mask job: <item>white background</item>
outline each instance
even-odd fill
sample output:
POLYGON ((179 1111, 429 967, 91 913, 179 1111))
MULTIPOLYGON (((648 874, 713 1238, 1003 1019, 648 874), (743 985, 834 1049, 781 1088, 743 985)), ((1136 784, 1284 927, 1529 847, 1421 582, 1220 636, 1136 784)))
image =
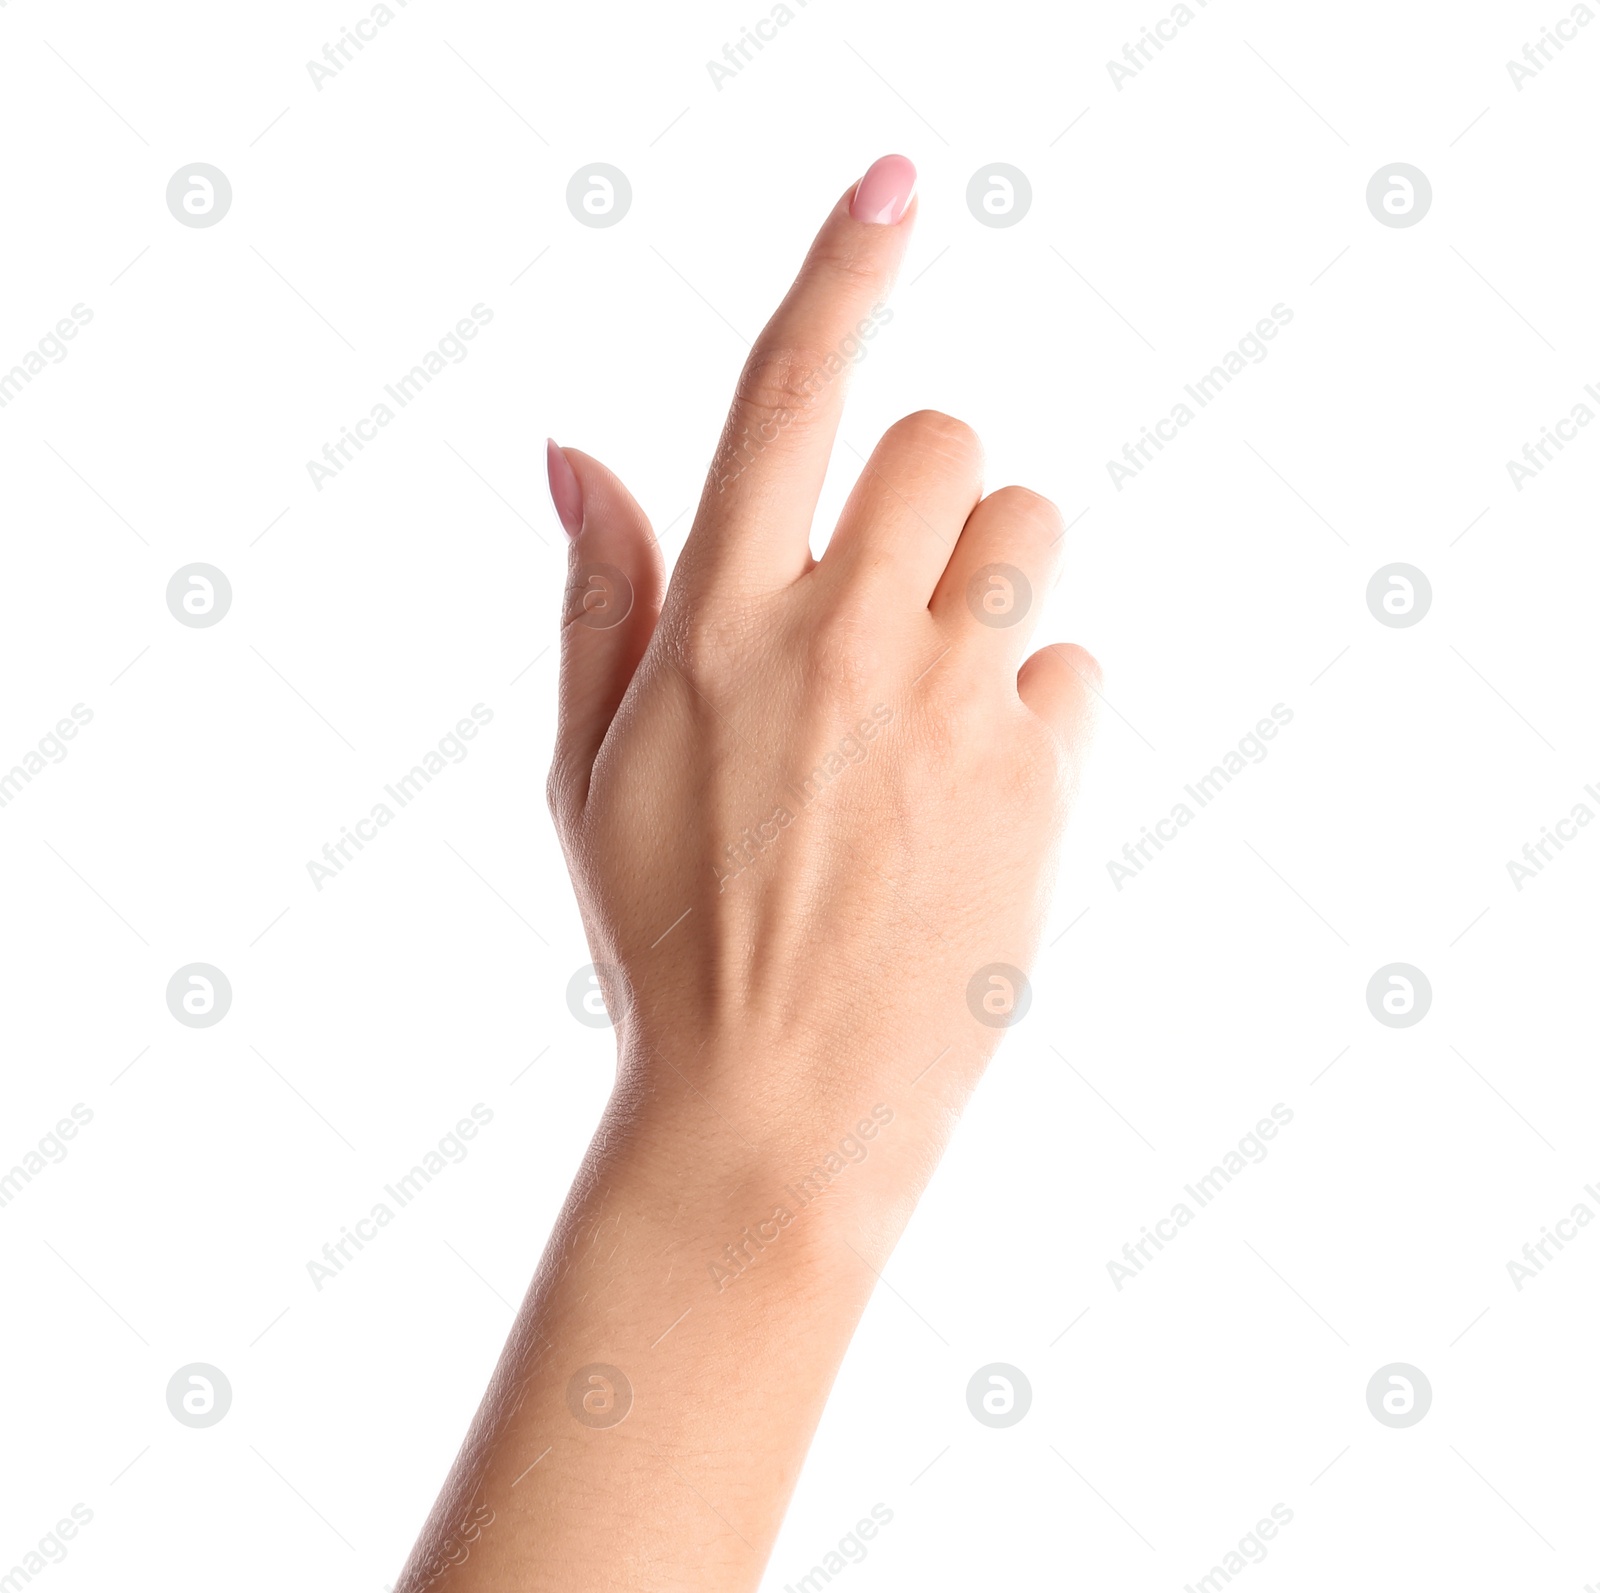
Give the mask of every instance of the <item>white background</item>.
POLYGON ((819 547, 864 453, 896 416, 931 405, 978 428, 992 472, 1051 494, 1074 526, 1042 635, 1083 641, 1104 661, 1109 711, 1069 838, 1031 1015, 1010 1035, 862 1322, 765 1583, 794 1582, 880 1500, 895 1514, 845 1586, 1182 1589, 1281 1502, 1294 1512, 1249 1587, 1573 1589, 1598 1578, 1594 1228, 1518 1292, 1505 1265, 1600 1180, 1593 1077, 1594 829, 1518 892, 1505 865, 1600 780, 1592 701, 1597 427, 1518 492, 1504 465, 1599 382, 1592 157, 1600 25, 1518 89, 1505 66, 1565 4, 1288 6, 1216 0, 1120 90, 1105 67, 1165 5, 808 6, 720 90, 706 68, 764 4, 531 7, 415 0, 320 91, 305 69, 361 6, 68 5, 14 0, 0 8, 0 370, 82 303, 94 319, 0 414, 0 769, 20 760, 78 702, 94 720, 0 815, 6 949, 0 1172, 81 1101, 94 1121, 0 1213, 5 1378, 0 1403, 0 1575, 80 1501, 94 1513, 46 1588, 384 1589, 394 1578, 458 1443, 609 1087, 611 1036, 573 1021, 564 990, 588 956, 544 804, 564 548, 542 479, 547 432, 619 470, 677 550, 743 353, 835 196, 889 149, 917 160, 922 212, 891 322, 861 366, 816 535, 819 547), (468 1153, 320 1293, 305 1266, 478 1101, 494 1113, 468 1153), (1294 314, 1266 357, 1120 492, 1105 466, 1278 303, 1294 314), (1279 1101, 1295 1114, 1269 1153, 1120 1292, 1106 1266, 1279 1101), (494 313, 469 352, 320 492, 305 466, 479 302, 494 313), (319 893, 305 867, 478 702, 494 719, 455 765, 319 893), (1257 764, 1120 891, 1106 866, 1278 702, 1295 717, 1257 764), (596 160, 627 172, 634 204, 615 228, 580 227, 564 203, 568 177, 596 160), (186 629, 166 609, 167 579, 192 560, 226 571, 234 603, 215 628, 186 629), (169 176, 197 160, 228 174, 233 208, 215 228, 180 227, 164 203, 169 176), (223 1369, 234 1403, 219 1426, 191 1431, 167 1413, 167 1379, 190 1361, 223 1369), (964 202, 971 174, 1001 160, 1029 175, 1033 208, 1012 228, 981 227, 964 202), (1380 226, 1364 201, 1369 177, 1398 160, 1428 174, 1433 208, 1414 228, 1380 226), (1364 600, 1370 575, 1397 560, 1427 572, 1433 607, 1413 628, 1381 626, 1364 600), (1367 979, 1397 960, 1426 972, 1434 1003, 1420 1025, 1388 1029, 1367 1010, 1367 979), (993 1360, 1027 1372, 1032 1410, 1000 1432, 967 1414, 966 1380, 993 1360), (211 1029, 173 1021, 166 981, 195 960, 226 971, 234 1004, 211 1029), (1368 1377, 1397 1360, 1426 1372, 1433 1408, 1404 1431, 1368 1414, 1368 1377))

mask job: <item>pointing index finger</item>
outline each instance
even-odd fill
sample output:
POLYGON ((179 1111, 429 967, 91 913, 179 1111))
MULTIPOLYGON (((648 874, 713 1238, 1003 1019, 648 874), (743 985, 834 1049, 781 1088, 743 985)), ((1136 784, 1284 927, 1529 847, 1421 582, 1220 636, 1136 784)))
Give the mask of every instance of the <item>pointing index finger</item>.
POLYGON ((891 314, 884 304, 907 244, 916 174, 908 158, 892 154, 876 161, 836 206, 818 234, 791 289, 759 337, 741 374, 686 552, 715 568, 737 565, 762 584, 782 584, 803 574, 808 562, 808 535, 843 407, 849 369, 891 314))

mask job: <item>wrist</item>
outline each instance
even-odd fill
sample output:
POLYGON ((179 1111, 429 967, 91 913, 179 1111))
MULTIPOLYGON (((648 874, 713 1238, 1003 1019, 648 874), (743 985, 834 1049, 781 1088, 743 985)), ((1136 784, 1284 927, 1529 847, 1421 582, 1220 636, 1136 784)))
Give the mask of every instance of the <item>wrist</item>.
POLYGON ((953 1117, 933 1094, 890 1090, 871 1078, 797 1093, 770 1083, 783 1062, 770 1054, 743 1055, 736 1070, 703 1051, 683 1067, 658 1048, 624 1046, 617 1087, 595 1146, 595 1174, 609 1185, 625 1179, 639 1203, 671 1221, 673 1255, 716 1292, 781 1253, 791 1263, 860 1266, 854 1255, 880 1264, 900 1232, 942 1148, 953 1117))

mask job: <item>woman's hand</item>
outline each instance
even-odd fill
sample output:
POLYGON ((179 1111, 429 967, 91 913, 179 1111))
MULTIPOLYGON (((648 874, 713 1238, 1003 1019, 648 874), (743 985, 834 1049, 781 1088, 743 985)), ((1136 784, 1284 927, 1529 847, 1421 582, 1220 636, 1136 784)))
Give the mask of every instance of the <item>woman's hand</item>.
POLYGON ((820 563, 807 543, 852 364, 890 318, 885 303, 913 218, 911 163, 888 156, 839 201, 743 371, 694 526, 669 588, 647 518, 614 475, 588 455, 550 445, 551 490, 572 544, 563 626, 560 732, 548 791, 619 1040, 618 1085, 464 1447, 399 1589, 741 1591, 756 1586, 849 1336, 984 1061, 1029 998, 1024 975, 1044 914, 1050 857, 1090 727, 1098 669, 1081 649, 1058 645, 1024 656, 1063 531, 1054 506, 1020 486, 983 496, 979 441, 960 421, 923 411, 891 427, 864 468, 820 563))
POLYGON ((983 495, 981 444, 961 421, 926 410, 893 425, 867 462, 819 563, 807 543, 852 368, 889 320, 888 298, 914 216, 911 163, 888 156, 839 202, 743 371, 691 534, 663 603, 661 559, 645 516, 610 471, 577 450, 550 449, 552 488, 571 539, 558 744, 548 791, 630 1077, 678 1068, 687 1078, 826 1128, 872 1080, 895 1090, 937 1052, 953 1089, 969 1085, 1023 990, 1006 971, 1027 967, 1044 910, 1049 860, 1089 724, 1096 665, 1077 647, 1027 648, 1061 548, 1062 521, 1053 504, 1021 486, 983 495))

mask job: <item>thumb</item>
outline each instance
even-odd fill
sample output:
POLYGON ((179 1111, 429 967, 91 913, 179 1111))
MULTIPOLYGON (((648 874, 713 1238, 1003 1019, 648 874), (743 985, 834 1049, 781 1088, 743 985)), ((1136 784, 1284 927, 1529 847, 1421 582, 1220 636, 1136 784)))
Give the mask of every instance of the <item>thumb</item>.
POLYGON ((647 517, 616 475, 589 455, 548 442, 547 463, 552 500, 569 539, 568 577, 563 601, 558 733, 549 783, 550 803, 559 820, 572 820, 583 810, 595 758, 655 628, 664 590, 664 561, 647 517))

